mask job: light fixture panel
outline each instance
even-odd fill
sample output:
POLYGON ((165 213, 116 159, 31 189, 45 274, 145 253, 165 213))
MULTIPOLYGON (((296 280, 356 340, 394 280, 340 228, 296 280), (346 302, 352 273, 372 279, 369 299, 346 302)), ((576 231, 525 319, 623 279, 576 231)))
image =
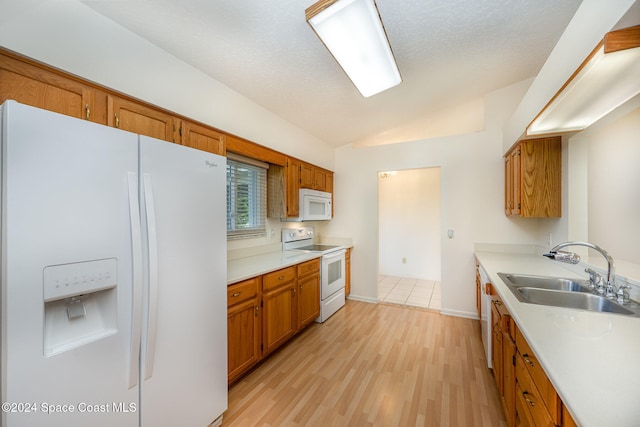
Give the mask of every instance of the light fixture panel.
POLYGON ((583 130, 604 117, 615 109, 640 93, 640 26, 608 33, 600 45, 578 70, 527 128, 527 136, 583 130), (612 45, 607 49, 607 43, 612 45))
POLYGON ((332 2, 322 0, 307 10, 307 21, 363 96, 368 97, 374 95, 397 85, 402 81, 374 0, 339 0, 332 2), (317 7, 320 3, 325 4, 332 3, 328 6, 309 17, 309 11, 317 7))

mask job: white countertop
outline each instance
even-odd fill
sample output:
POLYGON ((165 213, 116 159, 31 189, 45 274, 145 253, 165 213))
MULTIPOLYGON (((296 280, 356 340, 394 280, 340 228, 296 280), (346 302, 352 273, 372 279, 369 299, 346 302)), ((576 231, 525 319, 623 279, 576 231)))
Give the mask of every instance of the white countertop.
POLYGON ((581 277, 562 264, 536 255, 477 251, 476 256, 522 332, 529 343, 565 405, 577 423, 584 427, 614 426, 619 427, 636 427, 640 425, 640 318, 538 305, 519 302, 496 273, 501 272, 566 277, 581 277))
POLYGON ((230 260, 227 263, 227 285, 251 278, 310 260, 322 257, 321 253, 311 253, 287 251, 272 252, 241 258, 230 260))

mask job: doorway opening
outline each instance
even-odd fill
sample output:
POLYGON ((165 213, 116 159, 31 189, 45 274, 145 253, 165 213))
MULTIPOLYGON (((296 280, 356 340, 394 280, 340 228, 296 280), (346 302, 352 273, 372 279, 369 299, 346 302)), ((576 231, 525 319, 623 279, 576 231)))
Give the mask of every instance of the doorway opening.
POLYGON ((441 167, 430 167, 417 169, 379 172, 378 180, 378 301, 436 310, 441 309, 441 167))

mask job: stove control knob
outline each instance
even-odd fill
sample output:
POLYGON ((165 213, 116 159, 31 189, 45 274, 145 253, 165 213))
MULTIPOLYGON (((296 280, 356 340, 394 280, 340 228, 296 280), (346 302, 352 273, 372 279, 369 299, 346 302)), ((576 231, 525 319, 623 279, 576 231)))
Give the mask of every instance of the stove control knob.
POLYGON ((293 237, 291 238, 295 237, 295 233, 294 232, 290 232, 292 233, 289 233, 289 237, 293 237))

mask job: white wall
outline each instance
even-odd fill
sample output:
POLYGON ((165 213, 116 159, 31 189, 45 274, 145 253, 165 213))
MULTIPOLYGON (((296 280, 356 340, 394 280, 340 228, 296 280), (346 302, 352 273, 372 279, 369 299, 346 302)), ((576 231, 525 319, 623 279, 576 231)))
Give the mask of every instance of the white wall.
POLYGON ((378 178, 379 273, 384 275, 416 278, 440 281, 441 277, 441 181, 439 168, 420 168, 422 169, 401 170, 392 175, 378 178))
POLYGON ((590 138, 588 160, 589 169, 588 188, 589 241, 604 247, 618 259, 640 264, 640 109, 637 109, 609 126, 596 133, 590 138))
POLYGON ((378 232, 377 221, 378 195, 377 191, 378 171, 441 167, 441 228, 439 232, 442 243, 442 312, 471 317, 475 316, 474 243, 480 242, 526 244, 536 244, 537 220, 509 220, 503 214, 504 183, 502 127, 529 86, 529 80, 489 94, 485 99, 485 130, 478 133, 375 147, 355 148, 349 145, 336 150, 335 169, 336 173, 335 218, 328 226, 327 234, 353 237, 354 248, 352 254, 352 298, 375 301, 377 295, 376 282, 377 276, 378 232), (455 229, 455 239, 446 239, 446 229, 455 229))
POLYGON ((333 148, 289 123, 215 80, 99 14, 75 0, 4 0, 2 4, 2 13, 0 17, 0 45, 14 51, 102 85, 202 122, 333 171, 333 148))
POLYGON ((640 210, 640 169, 637 164, 640 159, 640 95, 586 130, 573 136, 569 141, 569 147, 573 154, 570 160, 570 186, 576 194, 577 203, 572 207, 569 226, 575 233, 570 240, 586 240, 605 248, 618 261, 624 261, 640 265, 640 222, 638 214, 640 210))

